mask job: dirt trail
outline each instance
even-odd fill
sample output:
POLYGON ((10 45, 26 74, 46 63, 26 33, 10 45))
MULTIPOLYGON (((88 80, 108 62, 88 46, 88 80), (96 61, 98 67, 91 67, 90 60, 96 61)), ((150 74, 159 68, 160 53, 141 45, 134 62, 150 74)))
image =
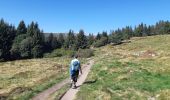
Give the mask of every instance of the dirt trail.
MULTIPOLYGON (((66 93, 61 99, 62 100, 70 100, 74 99, 74 98, 80 87, 82 85, 86 78, 90 70, 91 66, 92 66, 94 61, 92 60, 90 60, 87 64, 83 65, 83 69, 82 70, 83 74, 79 77, 77 84, 75 84, 79 87, 76 89, 69 89, 66 93)), ((48 97, 50 97, 48 96, 52 94, 61 88, 65 85, 70 82, 70 79, 68 78, 59 83, 44 91, 40 93, 31 99, 34 100, 47 100, 48 97)))
POLYGON ((82 85, 85 80, 87 76, 90 71, 90 69, 94 62, 92 59, 87 66, 86 64, 86 66, 83 70, 83 74, 79 77, 77 84, 76 82, 77 88, 78 89, 72 89, 71 87, 61 99, 62 100, 73 100, 74 99, 76 94, 79 90, 81 85, 82 85))

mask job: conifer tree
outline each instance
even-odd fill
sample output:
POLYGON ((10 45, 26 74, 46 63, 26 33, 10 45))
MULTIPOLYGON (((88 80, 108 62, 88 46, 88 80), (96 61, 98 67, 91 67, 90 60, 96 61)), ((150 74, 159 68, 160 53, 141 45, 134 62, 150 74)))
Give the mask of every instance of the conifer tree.
POLYGON ((82 30, 81 29, 77 35, 76 44, 77 49, 81 48, 79 49, 85 49, 87 46, 87 37, 85 35, 84 31, 82 30))
POLYGON ((14 26, 10 25, 7 23, 2 19, 0 21, 0 59, 3 60, 10 60, 11 59, 10 50, 12 46, 12 44, 16 34, 16 31, 14 26))
POLYGON ((64 34, 60 33, 58 36, 58 38, 59 48, 61 48, 64 44, 65 40, 64 39, 64 34))
POLYGON ((65 48, 74 49, 75 49, 76 38, 73 31, 71 30, 70 29, 68 34, 67 34, 64 46, 65 48))
POLYGON ((17 36, 22 34, 26 34, 27 30, 26 26, 24 21, 22 20, 19 24, 17 28, 16 36, 17 34, 17 36))

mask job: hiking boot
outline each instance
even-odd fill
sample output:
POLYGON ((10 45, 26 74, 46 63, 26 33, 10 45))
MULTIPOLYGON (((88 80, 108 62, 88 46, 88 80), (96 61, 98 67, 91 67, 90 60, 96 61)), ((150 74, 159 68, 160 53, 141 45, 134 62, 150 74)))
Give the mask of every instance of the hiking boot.
POLYGON ((77 87, 78 86, 74 85, 73 89, 76 89, 77 87))

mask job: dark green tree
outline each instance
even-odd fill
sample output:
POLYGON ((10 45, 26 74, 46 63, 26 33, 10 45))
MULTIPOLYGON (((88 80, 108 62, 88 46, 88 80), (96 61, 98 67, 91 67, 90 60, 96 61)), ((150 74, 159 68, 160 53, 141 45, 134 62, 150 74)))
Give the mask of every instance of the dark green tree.
POLYGON ((94 35, 93 34, 89 34, 87 41, 88 39, 88 47, 90 47, 95 41, 94 35))
POLYGON ((73 31, 71 30, 70 29, 68 34, 67 34, 64 46, 65 48, 74 49, 75 49, 76 38, 73 31))
POLYGON ((170 22, 168 21, 165 22, 164 30, 164 34, 170 34, 170 22))
POLYGON ((47 50, 46 51, 48 52, 53 50, 52 44, 54 37, 54 36, 51 32, 47 38, 46 43, 45 49, 46 47, 47 50))
POLYGON ((0 21, 0 59, 3 60, 10 60, 11 59, 10 50, 12 46, 12 44, 16 34, 16 31, 14 26, 10 25, 7 23, 2 19, 0 21))
POLYGON ((102 31, 104 32, 102 32, 102 37, 103 37, 107 38, 103 40, 105 40, 104 44, 105 46, 108 42, 108 36, 107 32, 102 31))
POLYGON ((134 33, 135 31, 135 36, 141 37, 144 36, 144 24, 142 23, 138 25, 139 26, 135 28, 134 33))
POLYGON ((17 34, 17 36, 22 34, 26 34, 27 30, 26 26, 24 21, 22 20, 19 24, 17 28, 16 36, 17 34))
POLYGON ((28 25, 27 30, 27 34, 32 37, 34 35, 35 23, 33 22, 32 21, 30 25, 28 25))
POLYGON ((101 37, 101 39, 96 41, 94 44, 94 47, 100 47, 106 45, 108 41, 108 38, 106 37, 101 37))
POLYGON ((20 59, 21 58, 20 47, 21 45, 20 44, 23 40, 27 38, 27 34, 21 34, 17 36, 16 36, 13 42, 13 44, 11 50, 10 49, 11 54, 11 58, 14 59, 20 59))
POLYGON ((57 37, 54 37, 51 43, 52 49, 52 50, 60 48, 60 45, 58 41, 57 37))
POLYGON ((45 47, 47 52, 51 52, 53 50, 61 47, 60 43, 58 41, 57 37, 52 34, 54 33, 50 33, 49 37, 48 35, 45 45, 46 43, 45 47))
POLYGON ((122 28, 123 41, 124 40, 130 39, 131 36, 132 38, 133 32, 133 31, 131 27, 129 26, 124 27, 126 28, 122 28))
POLYGON ((76 44, 77 49, 80 49, 78 48, 83 49, 87 48, 87 37, 85 35, 84 31, 82 30, 81 29, 77 35, 76 44))
POLYGON ((19 50, 20 48, 20 53, 21 57, 25 59, 26 58, 27 59, 28 58, 32 58, 32 54, 33 42, 33 38, 31 37, 27 37, 27 38, 23 40, 20 44, 19 50))
POLYGON ((112 32, 111 41, 112 43, 119 44, 121 43, 123 39, 123 35, 121 30, 119 29, 114 32, 112 32))
POLYGON ((63 45, 64 47, 65 38, 64 40, 64 35, 65 34, 61 33, 58 35, 58 39, 59 47, 60 49, 63 45))
POLYGON ((27 34, 25 33, 27 33, 27 29, 25 24, 24 21, 21 21, 18 26, 16 32, 16 36, 13 43, 11 50, 10 49, 11 54, 11 58, 14 59, 20 59, 21 57, 20 53, 20 49, 18 48, 20 48, 20 44, 22 41, 23 40, 27 38, 27 34))
POLYGON ((162 34, 166 33, 165 32, 164 30, 165 22, 161 20, 162 21, 157 22, 155 26, 155 35, 162 34))
POLYGON ((147 29, 147 36, 151 36, 152 34, 152 29, 150 25, 149 25, 147 29))
POLYGON ((44 40, 45 42, 44 37, 44 36, 43 32, 41 32, 38 26, 38 23, 30 22, 32 23, 28 26, 27 31, 27 35, 32 38, 32 45, 33 45, 31 49, 31 54, 32 52, 31 57, 37 58, 38 57, 42 57, 43 56, 44 40), (39 53, 35 53, 35 51, 37 52, 39 53))
POLYGON ((99 32, 96 37, 96 40, 100 40, 101 38, 101 34, 99 32))

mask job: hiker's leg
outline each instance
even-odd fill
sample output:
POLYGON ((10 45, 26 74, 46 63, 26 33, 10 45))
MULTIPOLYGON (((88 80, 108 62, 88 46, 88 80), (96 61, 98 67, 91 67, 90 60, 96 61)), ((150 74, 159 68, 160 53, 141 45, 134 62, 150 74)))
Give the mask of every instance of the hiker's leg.
POLYGON ((74 74, 72 74, 70 78, 71 78, 71 82, 70 86, 71 88, 74 84, 74 74))
POLYGON ((76 76, 74 76, 74 81, 73 79, 74 83, 74 86, 76 86, 76 81, 77 83, 76 76))
POLYGON ((73 81, 71 77, 71 79, 70 82, 71 80, 70 85, 70 89, 72 87, 73 81))
POLYGON ((74 88, 78 87, 76 85, 76 83, 78 78, 79 72, 80 71, 76 71, 75 73, 74 80, 74 88))

